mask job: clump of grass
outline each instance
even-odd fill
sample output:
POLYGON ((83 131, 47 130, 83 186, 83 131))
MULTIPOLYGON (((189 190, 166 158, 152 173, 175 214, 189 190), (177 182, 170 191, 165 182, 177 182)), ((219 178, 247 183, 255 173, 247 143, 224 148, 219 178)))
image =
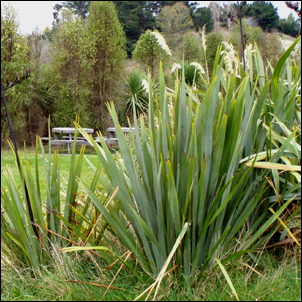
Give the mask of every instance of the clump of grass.
MULTIPOLYGON (((240 301, 301 301, 301 259, 298 257, 290 257, 283 253, 283 258, 277 258, 269 253, 266 252, 261 255, 258 265, 250 263, 251 258, 246 255, 235 261, 230 262, 225 268, 237 292, 240 301)), ((237 300, 220 268, 217 265, 213 270, 209 270, 195 287, 191 287, 189 282, 178 283, 172 275, 167 279, 165 284, 160 291, 157 297, 158 300, 173 301, 233 301, 237 300)))
MULTIPOLYGON (((106 269, 100 271, 88 261, 89 255, 85 253, 56 254, 52 261, 51 265, 42 267, 40 271, 33 277, 34 271, 30 268, 21 267, 15 263, 16 259, 7 259, 7 256, 1 257, 1 300, 10 301, 125 301, 131 301, 142 292, 153 281, 151 277, 144 276, 143 282, 138 281, 133 275, 126 274, 122 271, 117 277, 105 296, 106 287, 101 286, 108 286, 112 280, 112 274, 106 269)), ((288 256, 283 252, 283 258, 277 258, 266 252, 260 258, 257 266, 251 262, 249 256, 244 256, 237 260, 229 263, 225 268, 235 288, 240 300, 255 301, 301 301, 301 261, 299 257, 288 256)), ((157 301, 234 301, 235 297, 218 265, 202 278, 196 287, 192 287, 188 281, 178 282, 173 274, 169 274, 164 280, 157 296, 157 301)))
MULTIPOLYGON (((91 262, 93 255, 88 251, 84 253, 76 253, 72 255, 67 254, 53 253, 50 264, 40 267, 39 271, 33 270, 33 268, 21 266, 17 259, 8 259, 5 253, 1 255, 1 300, 12 301, 10 300, 25 301, 98 301, 102 300, 111 301, 115 301, 132 300, 143 288, 146 284, 141 284, 132 276, 121 273, 114 284, 109 288, 104 299, 103 296, 112 279, 112 274, 96 258, 94 263, 99 262, 99 268, 103 266, 102 270, 96 269, 96 265, 91 262)), ((145 281, 148 282, 148 277, 145 281)))

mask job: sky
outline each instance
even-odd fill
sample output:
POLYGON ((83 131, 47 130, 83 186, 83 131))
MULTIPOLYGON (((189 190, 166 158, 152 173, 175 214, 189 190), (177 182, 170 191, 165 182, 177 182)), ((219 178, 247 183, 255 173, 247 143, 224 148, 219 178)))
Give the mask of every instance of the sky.
MULTIPOLYGON (((52 27, 53 17, 53 8, 56 4, 60 4, 60 1, 1 1, 1 11, 5 4, 11 3, 11 5, 16 9, 19 19, 20 27, 21 34, 30 34, 34 31, 36 27, 42 32, 47 26, 50 28, 52 27)), ((286 6, 284 1, 271 1, 274 6, 278 8, 278 14, 280 18, 287 18, 290 13, 292 12, 295 19, 298 18, 297 14, 286 6)), ((201 3, 200 7, 207 7, 211 1, 196 1, 201 3)), ((216 1, 221 3, 224 2, 237 2, 235 1, 216 1)), ((247 1, 248 3, 252 3, 254 1, 247 1)))

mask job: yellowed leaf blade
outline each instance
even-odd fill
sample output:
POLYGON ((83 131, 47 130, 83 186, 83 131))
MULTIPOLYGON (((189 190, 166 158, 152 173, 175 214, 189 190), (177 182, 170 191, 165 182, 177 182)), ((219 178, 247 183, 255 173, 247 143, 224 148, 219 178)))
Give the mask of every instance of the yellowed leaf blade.
POLYGON ((216 261, 225 277, 233 293, 238 301, 240 301, 234 286, 227 272, 221 262, 216 258, 213 259, 216 261))
MULTIPOLYGON (((300 171, 301 173, 301 166, 295 165, 288 165, 276 163, 264 162, 255 162, 254 165, 255 169, 256 168, 273 169, 291 171, 300 171)), ((252 166, 252 163, 246 163, 247 166, 252 166)))
MULTIPOLYGON (((295 237, 286 225, 282 220, 280 217, 277 217, 280 222, 287 231, 288 233, 292 238, 298 245, 300 248, 301 246, 300 244, 295 237)), ((272 213, 275 214, 274 210, 271 208, 269 208, 272 213)))

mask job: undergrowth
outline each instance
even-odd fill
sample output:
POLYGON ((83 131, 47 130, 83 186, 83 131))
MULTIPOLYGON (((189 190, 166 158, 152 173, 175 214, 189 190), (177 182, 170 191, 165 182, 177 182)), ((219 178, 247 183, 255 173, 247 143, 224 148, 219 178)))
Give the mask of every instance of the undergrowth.
MULTIPOLYGON (((132 301, 153 282, 152 278, 144 275, 142 283, 132 275, 122 271, 113 282, 110 289, 105 293, 113 278, 113 274, 109 271, 100 266, 95 265, 87 259, 93 256, 88 252, 84 253, 66 254, 57 254, 52 264, 41 268, 40 272, 35 275, 32 269, 23 267, 13 259, 9 259, 2 254, 1 259, 1 301, 127 301, 132 301)), ((289 254, 282 250, 282 256, 277 257, 265 251, 257 265, 249 262, 249 257, 245 256, 225 266, 239 297, 240 301, 301 301, 301 258, 299 254, 289 254)), ((171 276, 167 276, 162 285, 156 300, 167 301, 234 301, 235 297, 218 266, 203 277, 194 289, 188 282, 179 283, 171 276)), ((145 300, 145 296, 140 299, 145 300)))

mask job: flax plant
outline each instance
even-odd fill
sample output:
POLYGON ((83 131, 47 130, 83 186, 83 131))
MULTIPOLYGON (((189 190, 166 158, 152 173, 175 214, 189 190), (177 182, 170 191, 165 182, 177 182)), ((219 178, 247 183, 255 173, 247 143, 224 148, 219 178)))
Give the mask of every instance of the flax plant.
MULTIPOLYGON (((31 167, 28 161, 20 159, 21 171, 20 175, 14 176, 10 168, 6 168, 3 174, 6 185, 1 181, 1 237, 4 242, 15 254, 21 262, 38 270, 41 265, 45 265, 50 262, 53 249, 72 244, 79 245, 78 238, 84 241, 88 238, 85 234, 93 227, 93 222, 94 218, 90 219, 84 217, 88 214, 89 198, 86 202, 86 206, 77 206, 78 196, 78 185, 77 178, 80 176, 84 157, 84 152, 85 148, 82 148, 76 161, 76 143, 74 143, 71 156, 69 176, 66 182, 62 179, 60 168, 60 164, 57 151, 55 151, 52 158, 50 141, 48 157, 45 152, 41 139, 37 136, 35 159, 35 167, 31 167), (33 211, 35 224, 38 228, 39 234, 39 238, 35 235, 31 226, 31 222, 28 210, 24 201, 25 191, 24 179, 28 189, 31 204, 33 211), (39 164, 39 145, 41 149, 42 161, 42 168, 39 164), (46 186, 46 197, 41 193, 42 186, 46 186), (21 181, 19 187, 17 184, 17 177, 20 177, 21 181)), ((100 171, 100 167, 95 171, 95 176, 90 186, 92 190, 96 189, 99 178, 100 171)), ((89 238, 90 243, 95 242, 93 238, 89 238)))
MULTIPOLYGON (((264 69, 264 64, 259 50, 256 43, 254 47, 250 46, 246 48, 246 63, 247 71, 250 75, 249 82, 249 87, 250 94, 246 96, 245 110, 255 113, 250 116, 251 120, 251 125, 247 128, 248 134, 248 138, 245 142, 242 163, 252 162, 256 159, 255 168, 252 173, 249 182, 252 182, 266 168, 269 172, 267 178, 273 180, 281 200, 285 199, 287 200, 297 194, 301 196, 301 178, 299 173, 294 166, 299 164, 301 157, 301 149, 298 141, 301 136, 301 130, 299 130, 301 122, 301 87, 301 62, 296 62, 291 59, 291 54, 296 45, 301 41, 300 37, 282 54, 274 69, 270 66, 264 69), (281 169, 284 165, 288 165, 285 169, 281 169)), ((223 74, 222 83, 222 93, 227 99, 231 99, 238 88, 245 74, 242 63, 232 65, 238 66, 236 76, 232 72, 231 68, 222 70, 223 74)), ((250 223, 258 221, 251 229, 255 229, 260 222, 262 217, 266 217, 270 213, 268 210, 272 201, 276 201, 275 192, 271 186, 265 194, 263 203, 252 213, 249 219, 250 223)), ((227 46, 225 52, 229 49, 227 46)))
MULTIPOLYGON (((214 259, 219 259, 223 265, 231 259, 248 252, 252 244, 256 244, 265 230, 273 223, 294 198, 289 199, 266 221, 267 210, 257 219, 253 219, 247 224, 251 215, 263 205, 269 186, 266 178, 270 171, 264 168, 255 174, 254 163, 256 157, 251 161, 254 149, 257 154, 264 145, 266 136, 258 138, 261 120, 268 107, 274 107, 269 97, 269 85, 275 85, 268 79, 262 77, 262 69, 251 79, 249 72, 244 73, 240 62, 236 65, 238 73, 228 71, 224 55, 220 58, 221 46, 217 52, 214 67, 214 74, 207 90, 201 100, 196 100, 196 95, 190 89, 186 89, 183 65, 181 80, 175 82, 175 89, 168 91, 165 85, 162 65, 159 76, 160 90, 157 96, 153 97, 151 82, 149 77, 149 115, 147 125, 141 116, 139 124, 134 111, 134 129, 126 139, 121 129, 113 103, 107 105, 116 129, 121 160, 115 161, 101 134, 99 134, 102 149, 91 139, 113 189, 118 187, 117 200, 122 204, 117 213, 112 207, 105 208, 101 200, 82 182, 81 187, 88 195, 109 226, 123 246, 133 255, 145 272, 162 275, 167 270, 174 270, 175 275, 180 279, 184 276, 193 282, 197 282, 205 270, 215 265, 214 259), (229 249, 237 234, 245 225, 252 234, 251 240, 231 254, 229 249), (246 156, 252 164, 248 167, 240 161, 246 156), (172 99, 173 111, 169 106, 172 99), (177 240, 182 233, 183 240, 177 240), (228 75, 224 79, 223 72, 228 75)), ((117 257, 131 270, 135 272, 134 264, 128 263, 107 237, 108 246, 93 246, 86 249, 98 249, 103 256, 105 251, 117 257)), ((280 159, 291 142, 294 133, 278 150, 270 160, 274 163, 280 159)), ((292 47, 281 58, 272 77, 272 82, 280 75, 280 71, 290 53, 292 47)), ((252 57, 250 52, 249 59, 260 61, 261 56, 258 52, 252 57)), ((69 252, 82 249, 80 246, 62 249, 69 252)), ((89 136, 80 129, 81 133, 89 140, 89 136)))

